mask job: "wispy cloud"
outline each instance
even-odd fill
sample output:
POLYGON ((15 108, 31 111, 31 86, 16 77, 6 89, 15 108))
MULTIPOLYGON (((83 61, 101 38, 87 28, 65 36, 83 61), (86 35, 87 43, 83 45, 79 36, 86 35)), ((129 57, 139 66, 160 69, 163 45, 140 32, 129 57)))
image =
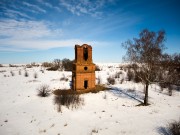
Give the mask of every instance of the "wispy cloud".
POLYGON ((54 9, 58 10, 56 11, 62 12, 62 11, 59 7, 55 6, 54 5, 54 9))
POLYGON ((4 10, 2 11, 4 12, 0 13, 8 17, 9 18, 14 18, 15 19, 20 17, 24 18, 31 19, 33 18, 28 15, 24 13, 17 10, 9 9, 5 7, 0 7, 4 10))
POLYGON ((3 52, 26 52, 30 50, 21 48, 20 49, 16 48, 6 47, 7 46, 3 47, 0 46, 0 50, 1 54, 3 52))
MULTIPOLYGON (((5 47, 7 52, 8 49, 6 48, 11 48, 11 47, 15 48, 19 48, 18 51, 21 49, 24 50, 33 49, 40 50, 45 49, 49 49, 59 47, 67 47, 74 46, 76 44, 82 44, 86 43, 90 44, 94 44, 96 42, 89 41, 85 41, 78 39, 59 40, 40 40, 34 39, 28 40, 14 39, 8 40, 10 39, 2 39, 0 43, 4 45, 4 47, 0 47, 0 50, 2 51, 1 49, 5 49, 5 47)), ((11 49, 8 51, 12 51, 11 49)))
POLYGON ((31 8, 35 9, 37 11, 41 12, 46 13, 46 10, 36 5, 30 3, 24 2, 23 3, 24 5, 31 8))
POLYGON ((51 25, 50 22, 42 21, 35 21, 21 20, 17 20, 19 21, 12 19, 6 19, 1 21, 0 22, 0 36, 3 37, 7 37, 15 39, 31 39, 47 37, 47 36, 50 37, 61 36, 62 34, 62 30, 57 28, 58 29, 50 29, 49 26, 51 25))
POLYGON ((9 9, 13 10, 18 11, 25 14, 25 12, 27 16, 28 13, 36 13, 36 14, 40 12, 36 10, 31 8, 27 8, 26 6, 22 5, 22 2, 16 1, 15 3, 15 0, 13 4, 13 2, 7 5, 9 6, 7 7, 8 6, 4 4, 4 7, 1 8, 9 9))
POLYGON ((7 19, 5 20, 0 21, 0 51, 23 51, 27 51, 30 49, 47 49, 59 47, 64 47, 73 46, 76 44, 81 44, 85 43, 94 44, 98 44, 98 43, 90 41, 86 41, 81 39, 61 39, 61 36, 63 33, 61 29, 53 29, 49 26, 53 25, 49 22, 40 21, 42 22, 35 21, 19 20, 20 21, 7 19))
POLYGON ((53 8, 53 5, 43 0, 37 0, 38 2, 48 7, 53 8))
POLYGON ((115 2, 112 0, 111 1, 105 0, 97 1, 81 0, 75 0, 77 1, 71 0, 67 0, 69 1, 64 0, 60 0, 60 5, 64 7, 69 11, 74 14, 79 16, 83 14, 88 14, 94 17, 99 17, 103 14, 102 13, 100 9, 106 4, 115 2))
POLYGON ((54 6, 50 3, 43 0, 39 0, 37 1, 43 5, 45 5, 45 6, 56 10, 60 12, 61 12, 61 10, 58 6, 54 6))
MULTIPOLYGON (((85 43, 98 45, 101 44, 105 45, 107 43, 98 42, 98 36, 103 37, 103 34, 107 34, 110 32, 119 30, 120 31, 122 27, 128 26, 136 23, 137 19, 130 16, 126 14, 119 17, 119 12, 113 15, 106 15, 106 18, 96 20, 94 23, 94 18, 87 19, 88 21, 84 20, 79 23, 79 20, 72 20, 75 18, 69 19, 65 18, 60 18, 57 22, 51 20, 46 19, 39 21, 39 19, 31 19, 32 13, 24 12, 24 8, 32 9, 36 12, 40 12, 44 13, 49 10, 52 11, 50 8, 55 9, 58 4, 54 7, 53 3, 41 0, 38 0, 38 6, 30 3, 24 2, 21 3, 22 8, 18 9, 19 5, 15 4, 12 8, 7 8, 12 6, 4 6, 4 13, 12 19, 4 19, 4 18, 0 20, 0 50, 5 51, 9 50, 10 51, 26 51, 30 49, 48 49, 57 47, 74 46, 74 44, 81 44, 85 43), (88 31, 88 34, 84 34, 84 31, 88 31)), ((70 0, 66 1, 64 0, 60 0, 60 5, 65 7, 69 11, 74 14, 79 15, 90 15, 93 17, 101 16, 102 13, 101 10, 109 2, 108 0, 96 1, 94 2, 86 0, 70 0)), ((41 16, 39 13, 37 16, 41 16)))

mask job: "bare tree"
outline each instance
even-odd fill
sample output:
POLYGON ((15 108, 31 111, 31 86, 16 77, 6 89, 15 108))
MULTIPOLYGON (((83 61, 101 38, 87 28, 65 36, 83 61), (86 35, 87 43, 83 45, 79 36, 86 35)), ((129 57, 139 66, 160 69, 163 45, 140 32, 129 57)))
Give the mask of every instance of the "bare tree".
POLYGON ((59 69, 61 69, 62 65, 62 61, 59 59, 54 59, 54 66, 58 68, 59 69))
POLYGON ((65 71, 72 71, 73 65, 74 60, 69 60, 71 59, 64 58, 62 61, 62 65, 65 71))
POLYGON ((161 69, 163 69, 159 72, 160 74, 160 82, 159 82, 162 89, 164 88, 168 88, 169 92, 169 96, 173 95, 172 94, 172 85, 175 85, 180 86, 180 79, 179 81, 180 75, 180 54, 174 53, 176 54, 171 55, 165 54, 163 55, 163 59, 161 65, 161 69))
POLYGON ((157 74, 158 70, 160 70, 159 66, 161 62, 162 58, 162 53, 165 48, 163 42, 164 44, 165 38, 165 32, 162 30, 156 33, 157 32, 152 32, 146 29, 145 29, 141 31, 139 35, 139 38, 133 38, 133 40, 129 40, 122 44, 123 47, 127 50, 126 54, 127 54, 124 58, 124 60, 130 61, 132 65, 132 69, 133 69, 135 73, 145 86, 145 90, 144 105, 148 105, 148 88, 150 84, 158 80, 157 74))

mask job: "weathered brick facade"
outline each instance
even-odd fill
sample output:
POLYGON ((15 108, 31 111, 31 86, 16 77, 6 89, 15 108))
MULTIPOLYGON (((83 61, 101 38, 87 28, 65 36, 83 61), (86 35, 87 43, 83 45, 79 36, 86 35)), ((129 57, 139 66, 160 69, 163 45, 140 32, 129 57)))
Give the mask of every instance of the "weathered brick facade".
POLYGON ((72 86, 73 90, 79 90, 94 89, 95 87, 95 65, 92 60, 92 47, 90 45, 84 44, 82 46, 78 45, 75 45, 75 62, 73 63, 72 80, 72 86))

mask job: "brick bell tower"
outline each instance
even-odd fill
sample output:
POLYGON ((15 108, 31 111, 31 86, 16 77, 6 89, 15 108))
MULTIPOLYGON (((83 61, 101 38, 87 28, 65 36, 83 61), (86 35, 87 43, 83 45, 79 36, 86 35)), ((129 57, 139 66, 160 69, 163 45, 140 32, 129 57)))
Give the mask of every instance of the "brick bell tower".
POLYGON ((82 46, 78 45, 75 45, 75 60, 73 64, 72 79, 72 89, 75 90, 81 90, 94 89, 95 87, 95 65, 92 60, 92 47, 90 45, 84 44, 82 46))

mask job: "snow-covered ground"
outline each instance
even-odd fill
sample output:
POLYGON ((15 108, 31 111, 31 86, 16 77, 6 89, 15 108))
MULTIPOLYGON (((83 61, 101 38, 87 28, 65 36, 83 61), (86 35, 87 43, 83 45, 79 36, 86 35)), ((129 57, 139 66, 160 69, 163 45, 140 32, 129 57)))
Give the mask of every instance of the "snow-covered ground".
MULTIPOLYGON (((125 71, 121 71, 122 72, 116 80, 116 84, 111 86, 113 89, 109 91, 102 91, 98 93, 90 93, 79 96, 84 99, 83 105, 82 105, 75 109, 69 109, 62 105, 62 112, 57 112, 57 105, 54 104, 54 95, 52 94, 48 97, 42 98, 37 96, 37 88, 44 83, 50 86, 51 90, 58 89, 66 89, 70 88, 71 72, 47 71, 40 67, 27 68, 21 67, 0 67, 0 135, 40 135, 38 134, 47 135, 89 135, 93 134, 106 135, 119 135, 123 134, 128 135, 156 135, 161 134, 161 127, 164 127, 173 120, 178 120, 180 116, 180 92, 176 91, 173 92, 173 96, 168 96, 167 91, 160 92, 160 88, 155 85, 150 85, 149 96, 149 101, 151 105, 147 106, 137 106, 143 99, 143 85, 126 81, 126 75, 125 71), (68 81, 59 81, 63 77, 68 78, 68 81), (28 73, 28 77, 24 76, 26 69, 28 73), (37 73, 38 77, 34 78, 34 73, 37 73)), ((101 71, 96 71, 96 78, 99 78, 101 84, 106 84, 108 76, 114 77, 116 73, 120 71, 118 63, 114 64, 99 64, 101 71)))

